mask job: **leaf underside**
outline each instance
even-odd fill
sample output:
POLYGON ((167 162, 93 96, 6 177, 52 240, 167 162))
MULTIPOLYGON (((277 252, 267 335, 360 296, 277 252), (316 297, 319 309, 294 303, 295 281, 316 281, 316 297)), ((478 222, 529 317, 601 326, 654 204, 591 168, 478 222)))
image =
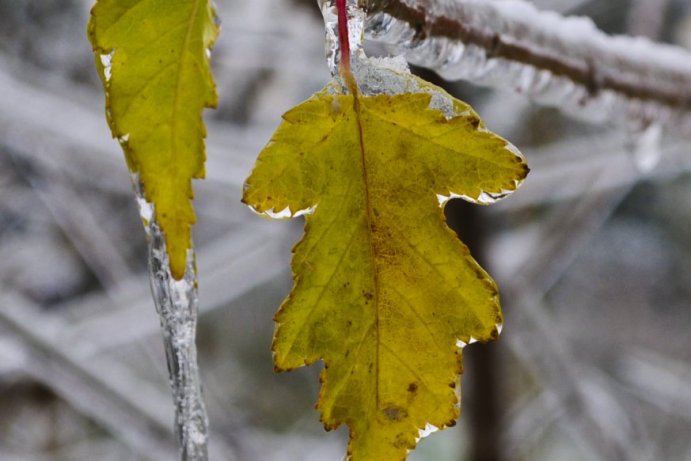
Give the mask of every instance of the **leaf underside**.
POLYGON ((430 94, 413 94, 366 96, 332 95, 325 89, 284 115, 284 120, 260 156, 246 184, 243 201, 261 213, 288 209, 292 213, 316 207, 313 213, 306 214, 305 235, 295 248, 292 264, 295 285, 275 317, 277 328, 273 346, 276 369, 289 370, 323 359, 322 385, 318 406, 326 429, 345 423, 350 429, 349 453, 352 461, 403 461, 418 442, 419 430, 430 424, 440 428, 454 424, 459 412, 457 387, 462 366, 459 342, 494 340, 502 320, 496 286, 446 224, 437 196, 461 195, 475 200, 484 193, 500 195, 514 190, 527 173, 527 167, 503 139, 485 130, 477 115, 461 101, 454 103, 466 113, 448 120, 440 111, 429 109, 430 94))
POLYGON ((178 280, 184 275, 187 251, 191 246, 191 225, 196 221, 191 202, 193 195, 191 179, 204 177, 205 146, 204 139, 206 134, 201 115, 204 108, 216 106, 217 97, 207 54, 218 33, 210 0, 98 0, 92 11, 88 32, 106 94, 106 113, 113 136, 121 142, 131 172, 138 173, 147 200, 155 205, 155 217, 166 237, 172 275, 178 280))

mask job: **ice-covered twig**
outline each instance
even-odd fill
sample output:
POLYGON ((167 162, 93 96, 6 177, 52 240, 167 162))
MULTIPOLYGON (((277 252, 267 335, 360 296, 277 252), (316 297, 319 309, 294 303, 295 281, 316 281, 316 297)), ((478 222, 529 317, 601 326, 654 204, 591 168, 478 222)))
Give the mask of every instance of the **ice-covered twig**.
POLYGON ((202 394, 195 341, 198 311, 198 291, 195 258, 193 249, 188 250, 186 270, 182 280, 177 280, 172 276, 165 237, 155 219, 154 206, 145 200, 138 177, 134 175, 132 179, 143 223, 147 233, 149 248, 149 269, 152 294, 160 320, 171 388, 175 406, 175 432, 180 447, 181 461, 206 461, 208 457, 208 418, 202 394))
POLYGON ((540 11, 524 0, 489 1, 485 0, 370 0, 366 30, 367 38, 386 44, 395 54, 403 54, 409 62, 432 69, 448 80, 466 79, 479 84, 509 89, 526 94, 539 103, 556 107, 594 123, 610 123, 636 130, 658 123, 676 134, 691 138, 691 54, 679 48, 654 43, 646 39, 620 36, 609 36, 598 30, 590 19, 577 17, 564 17, 552 12, 540 11))

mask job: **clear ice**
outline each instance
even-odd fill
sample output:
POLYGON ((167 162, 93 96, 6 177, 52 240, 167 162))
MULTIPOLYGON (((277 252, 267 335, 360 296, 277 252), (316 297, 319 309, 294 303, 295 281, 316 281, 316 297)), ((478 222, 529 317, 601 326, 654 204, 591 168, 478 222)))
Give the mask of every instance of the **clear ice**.
POLYGON ((112 60, 114 55, 114 51, 110 51, 112 52, 106 54, 104 53, 99 56, 103 69, 106 85, 110 82, 112 71, 112 60))

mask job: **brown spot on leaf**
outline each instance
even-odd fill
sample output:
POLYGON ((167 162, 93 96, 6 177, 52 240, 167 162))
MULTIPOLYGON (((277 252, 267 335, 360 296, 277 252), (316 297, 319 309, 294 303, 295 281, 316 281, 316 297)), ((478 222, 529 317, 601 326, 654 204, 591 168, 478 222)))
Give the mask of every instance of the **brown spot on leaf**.
POLYGON ((399 406, 394 405, 390 405, 385 408, 382 411, 387 418, 391 421, 400 421, 408 416, 407 411, 403 408, 399 406))

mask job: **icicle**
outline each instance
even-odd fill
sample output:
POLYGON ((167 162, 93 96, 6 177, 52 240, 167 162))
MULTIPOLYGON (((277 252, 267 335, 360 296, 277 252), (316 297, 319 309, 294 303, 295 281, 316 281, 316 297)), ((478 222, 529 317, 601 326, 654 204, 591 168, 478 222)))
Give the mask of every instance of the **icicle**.
POLYGON ((132 180, 142 221, 147 234, 149 247, 149 268, 152 293, 161 325, 171 388, 175 407, 175 431, 183 461, 206 461, 208 457, 207 449, 208 433, 208 419, 202 393, 195 342, 198 306, 198 296, 195 257, 193 250, 188 250, 186 271, 182 280, 175 280, 171 275, 167 250, 164 236, 155 218, 154 206, 144 198, 138 177, 133 175, 132 180))
MULTIPOLYGON (((548 72, 514 62, 502 59, 493 59, 482 47, 443 37, 424 37, 411 28, 407 22, 395 18, 385 13, 379 13, 368 18, 366 30, 368 38, 387 45, 392 53, 404 56, 409 63, 435 70, 443 79, 451 81, 465 79, 479 84, 505 88, 509 87, 519 93, 528 95, 538 101, 553 105, 565 105, 569 107, 578 107, 579 114, 594 122, 606 121, 606 112, 602 109, 608 106, 612 98, 612 93, 604 91, 596 97, 591 96, 588 88, 575 84, 568 79, 552 75, 548 72)), ((430 9, 429 14, 446 13, 446 10, 438 11, 430 9)), ((434 2, 430 5, 439 7, 444 2, 434 2)))

